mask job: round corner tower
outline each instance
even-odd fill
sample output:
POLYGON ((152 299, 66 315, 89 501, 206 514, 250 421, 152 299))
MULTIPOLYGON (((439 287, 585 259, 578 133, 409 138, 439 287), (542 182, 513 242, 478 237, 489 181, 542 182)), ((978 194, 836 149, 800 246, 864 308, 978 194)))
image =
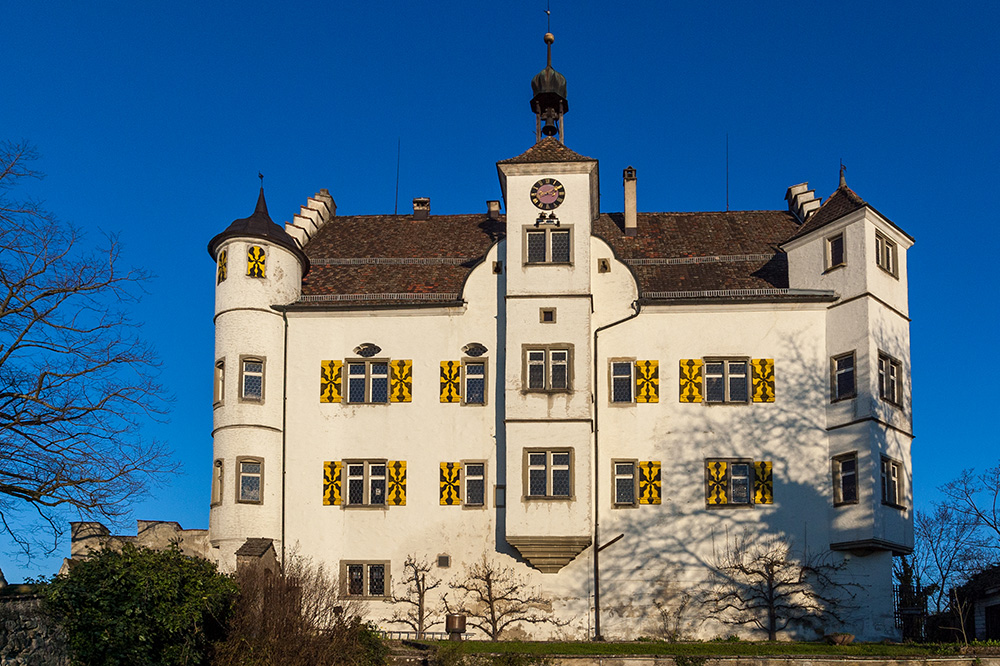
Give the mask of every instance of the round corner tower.
POLYGON ((275 552, 282 552, 282 483, 284 432, 283 416, 285 331, 282 312, 274 308, 300 299, 302 277, 309 271, 309 261, 295 239, 269 218, 262 187, 255 210, 249 218, 238 219, 209 242, 208 251, 216 262, 215 322, 215 366, 213 424, 213 469, 209 533, 213 557, 225 571, 235 570, 236 552, 248 537, 273 539, 275 552))

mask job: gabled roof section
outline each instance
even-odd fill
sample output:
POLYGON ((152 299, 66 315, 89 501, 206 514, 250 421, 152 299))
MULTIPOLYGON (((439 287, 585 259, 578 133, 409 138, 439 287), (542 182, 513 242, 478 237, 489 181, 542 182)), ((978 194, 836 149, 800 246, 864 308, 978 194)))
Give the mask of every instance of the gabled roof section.
POLYGON ((865 201, 845 184, 839 187, 815 213, 808 218, 798 231, 786 240, 790 240, 803 236, 867 205, 865 201))
POLYGON ((248 538, 234 554, 238 556, 252 557, 261 558, 267 551, 273 547, 273 540, 269 538, 248 538))
POLYGON ((537 163, 568 162, 596 162, 593 158, 583 156, 568 148, 554 137, 546 137, 520 155, 498 162, 500 164, 537 163))

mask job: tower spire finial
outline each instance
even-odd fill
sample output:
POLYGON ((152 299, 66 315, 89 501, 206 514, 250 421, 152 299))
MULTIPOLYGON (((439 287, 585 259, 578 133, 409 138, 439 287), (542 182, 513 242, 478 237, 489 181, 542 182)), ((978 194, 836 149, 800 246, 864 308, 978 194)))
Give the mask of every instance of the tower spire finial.
POLYGON ((846 167, 841 158, 840 164, 839 187, 846 187, 846 180, 845 175, 846 167))

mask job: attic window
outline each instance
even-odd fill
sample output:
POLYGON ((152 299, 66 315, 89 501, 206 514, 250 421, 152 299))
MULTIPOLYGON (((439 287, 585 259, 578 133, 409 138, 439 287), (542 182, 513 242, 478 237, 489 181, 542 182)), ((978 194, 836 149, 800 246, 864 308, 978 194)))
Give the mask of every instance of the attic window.
POLYGON ((827 270, 829 270, 846 265, 845 246, 844 235, 842 232, 831 237, 827 238, 827 270))

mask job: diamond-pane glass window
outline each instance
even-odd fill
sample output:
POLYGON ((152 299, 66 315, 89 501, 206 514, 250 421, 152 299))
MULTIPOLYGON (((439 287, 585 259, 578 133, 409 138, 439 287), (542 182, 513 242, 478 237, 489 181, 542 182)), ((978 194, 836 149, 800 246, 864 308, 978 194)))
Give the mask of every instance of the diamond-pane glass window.
POLYGON ((475 506, 482 506, 485 502, 485 465, 481 463, 467 463, 465 466, 465 488, 466 494, 465 501, 466 505, 475 506))
POLYGON ((365 486, 364 479, 365 464, 350 464, 348 467, 348 504, 364 504, 364 490, 365 486))
POLYGON ((617 462, 615 465, 615 504, 628 504, 630 505, 635 503, 635 467, 633 462, 617 462))
POLYGON ((748 402, 749 388, 748 363, 744 360, 705 360, 704 372, 705 400, 710 403, 737 402, 748 402))
POLYGON ((528 354, 528 387, 531 389, 545 389, 545 351, 530 351, 528 354))
POLYGON ((365 402, 366 372, 366 364, 362 363, 351 363, 348 367, 348 401, 354 403, 354 402, 361 403, 365 402))
POLYGON ((389 376, 388 363, 371 363, 371 382, 372 390, 371 402, 378 403, 388 402, 389 376))
POLYGON ((568 497, 572 496, 571 455, 569 451, 533 451, 527 453, 528 475, 528 489, 527 496, 532 497, 568 497))
POLYGON ((730 503, 737 504, 750 504, 750 489, 751 485, 750 466, 748 463, 732 463, 730 467, 731 493, 730 503))
POLYGON ((746 402, 748 393, 747 390, 748 386, 747 377, 747 362, 728 362, 729 397, 729 401, 736 402, 746 402))
POLYGON ((725 402, 725 384, 723 374, 724 363, 720 362, 708 362, 705 365, 704 377, 705 375, 706 399, 709 402, 725 402))
POLYGON ((546 261, 546 231, 529 231, 527 234, 527 259, 528 263, 542 263, 546 261))
POLYGON ((381 564, 371 564, 368 569, 369 579, 369 596, 385 596, 385 565, 381 564))
POLYGON ((364 565, 358 564, 352 564, 347 566, 348 574, 348 594, 360 596, 364 595, 364 565))
POLYGON ((563 350, 550 350, 551 366, 551 388, 556 389, 563 389, 568 388, 568 352, 563 350))
POLYGON ((370 504, 377 505, 385 504, 386 480, 386 466, 383 464, 370 466, 370 504))
POLYGON ((552 490, 551 494, 554 496, 570 496, 570 478, 569 461, 570 457, 568 453, 552 453, 552 490))
POLYGON ((563 231, 551 231, 552 256, 551 261, 557 263, 569 263, 570 259, 570 232, 567 230, 563 231))
POLYGON ((240 463, 240 502, 261 502, 261 488, 262 464, 258 462, 251 462, 245 461, 240 463))
POLYGON ((263 362, 258 360, 243 360, 243 376, 242 399, 247 400, 260 401, 263 397, 263 362))
POLYGON ((485 404, 485 363, 467 363, 464 365, 465 379, 465 388, 464 397, 467 404, 485 404))
POLYGON ((614 362, 612 365, 612 402, 621 403, 631 403, 633 382, 632 374, 633 362, 614 362))
POLYGON ((534 496, 545 496, 547 493, 547 455, 544 453, 530 453, 529 458, 529 495, 534 496))

